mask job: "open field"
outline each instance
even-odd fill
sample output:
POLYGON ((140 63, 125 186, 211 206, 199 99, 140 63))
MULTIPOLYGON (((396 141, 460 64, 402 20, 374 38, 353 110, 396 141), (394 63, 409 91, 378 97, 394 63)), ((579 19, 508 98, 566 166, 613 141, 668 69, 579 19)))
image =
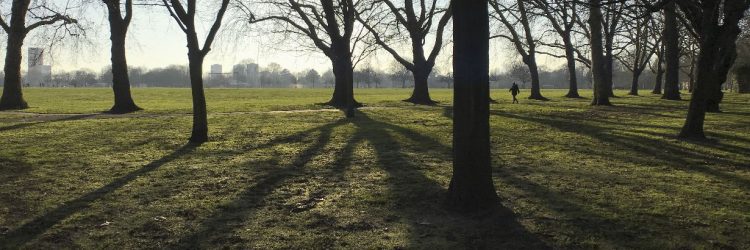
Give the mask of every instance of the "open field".
MULTIPOLYGON (((342 114, 314 104, 327 101, 331 90, 245 89, 207 89, 210 142, 197 146, 185 145, 190 131, 190 89, 134 89, 134 99, 145 111, 119 116, 96 114, 111 106, 111 94, 109 89, 28 89, 24 93, 31 108, 22 112, 0 112, 0 248, 184 248, 195 246, 210 248, 400 248, 750 248, 750 95, 727 94, 722 106, 724 112, 707 116, 705 129, 714 142, 688 142, 675 139, 686 113, 687 101, 665 101, 652 94, 632 98, 619 91, 612 107, 589 107, 589 99, 566 99, 562 90, 542 91, 551 101, 521 100, 521 104, 511 105, 507 90, 494 90, 492 97, 500 102, 491 106, 494 181, 502 202, 493 214, 464 217, 451 213, 440 206, 451 175, 451 90, 434 90, 430 93, 442 104, 432 107, 416 106, 398 101, 408 97, 409 89, 355 89, 356 98, 367 106, 353 120, 344 119, 342 114), (306 110, 298 112, 267 112, 276 110, 306 110)), ((581 91, 589 98, 591 90, 581 91)))

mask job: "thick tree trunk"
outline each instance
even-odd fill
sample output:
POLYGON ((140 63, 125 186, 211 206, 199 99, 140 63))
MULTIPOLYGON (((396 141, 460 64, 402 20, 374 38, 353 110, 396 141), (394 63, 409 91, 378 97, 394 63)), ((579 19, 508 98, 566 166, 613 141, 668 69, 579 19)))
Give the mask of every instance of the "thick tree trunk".
POLYGON ((588 23, 589 23, 591 35, 591 47, 592 73, 594 80, 594 96, 591 105, 611 105, 609 100, 611 89, 611 82, 607 80, 606 60, 604 54, 604 47, 602 41, 602 25, 601 0, 589 0, 589 11, 590 15, 588 23))
POLYGON ((6 55, 4 69, 5 76, 2 97, 0 97, 0 110, 23 109, 29 108, 27 102, 24 100, 22 92, 21 66, 22 60, 22 47, 25 34, 22 32, 11 32, 7 38, 7 42, 6 55))
POLYGON ((605 89, 606 87, 606 93, 607 91, 609 97, 615 97, 613 89, 614 89, 613 74, 614 58, 612 54, 612 49, 610 48, 611 44, 606 46, 607 52, 606 56, 604 56, 605 63, 604 70, 605 70, 604 77, 606 83, 604 87, 605 89))
POLYGON ((572 98, 581 98, 578 92, 577 81, 576 62, 574 49, 573 45, 570 41, 570 37, 564 37, 563 39, 565 43, 566 53, 566 57, 567 65, 569 76, 568 75, 569 85, 569 90, 565 97, 572 98))
POLYGON ((435 103, 430 97, 429 92, 428 79, 433 67, 427 60, 425 56, 423 45, 424 35, 412 32, 411 39, 413 63, 414 66, 412 72, 414 80, 414 88, 411 97, 404 101, 409 102, 416 104, 429 105, 434 105, 435 103))
POLYGON ((331 58, 334 77, 335 78, 334 91, 331 99, 325 104, 339 108, 348 108, 349 105, 353 105, 353 107, 359 107, 362 105, 356 101, 353 96, 354 81, 353 78, 353 64, 351 60, 351 56, 349 49, 348 41, 340 42, 332 44, 333 57, 331 58))
POLYGON ((700 35, 699 41, 700 45, 697 67, 691 102, 686 121, 679 136, 683 138, 704 139, 703 126, 706 112, 719 112, 719 104, 723 98, 723 93, 721 89, 722 84, 726 81, 728 72, 736 58, 736 41, 741 31, 739 24, 750 4, 744 1, 728 1, 724 2, 704 2, 700 25, 693 25, 700 35))
POLYGON ((701 46, 701 50, 699 56, 697 78, 695 89, 692 93, 690 103, 686 120, 679 135, 682 138, 702 140, 706 138, 704 132, 703 128, 707 106, 707 93, 710 89, 710 86, 714 81, 715 76, 712 71, 712 66, 711 64, 715 62, 717 52, 713 44, 707 43, 701 46))
POLYGON ((453 127, 453 174, 449 187, 447 199, 447 204, 450 208, 465 212, 482 210, 492 207, 497 200, 491 172, 489 129, 489 30, 488 4, 487 0, 454 0, 452 4, 454 20, 454 104, 453 127))
POLYGON ((737 92, 740 93, 750 93, 750 72, 744 71, 742 72, 737 74, 736 85, 737 83, 737 92))
POLYGON ((353 69, 351 61, 345 58, 344 60, 336 60, 332 62, 333 66, 333 71, 335 80, 333 96, 326 104, 332 106, 339 108, 346 108, 350 98, 353 106, 358 107, 362 105, 354 100, 353 93, 354 84, 353 79, 353 69))
POLYGON ((114 103, 109 112, 117 114, 128 113, 141 110, 134 102, 131 95, 126 57, 125 44, 127 27, 124 27, 124 23, 116 23, 119 21, 110 20, 111 43, 111 55, 113 84, 112 86, 114 94, 114 103))
POLYGON ((536 62, 534 53, 531 52, 528 58, 524 59, 524 63, 528 66, 530 74, 531 80, 531 87, 529 99, 542 100, 549 100, 542 95, 540 89, 540 84, 538 66, 536 62))
POLYGON ((639 95, 638 91, 639 89, 638 83, 639 85, 639 78, 642 72, 642 69, 637 69, 632 72, 632 76, 631 87, 629 92, 628 95, 638 96, 639 95))
POLYGON ((679 50, 679 30, 677 20, 675 5, 674 1, 670 1, 664 8, 664 21, 663 42, 665 43, 664 60, 666 68, 665 73, 664 92, 661 99, 674 100, 681 100, 679 82, 679 50))
POLYGON ((404 101, 416 104, 427 105, 433 105, 437 103, 430 98, 428 87, 428 80, 431 69, 431 67, 428 67, 427 62, 419 62, 421 63, 416 63, 413 71, 414 83, 415 83, 413 92, 410 98, 409 98, 404 101))
POLYGON ((28 103, 24 100, 22 92, 21 68, 22 58, 22 46, 27 33, 25 21, 30 3, 30 1, 13 1, 11 9, 11 18, 7 35, 6 60, 5 58, 4 72, 5 74, 3 92, 0 98, 0 110, 20 109, 24 109, 28 108, 28 103))
POLYGON ((189 55, 189 72, 191 83, 191 87, 193 103, 193 126, 191 136, 189 140, 192 143, 202 143, 208 141, 208 134, 207 113, 206 102, 203 85, 203 64, 204 58, 198 51, 191 51, 189 55))
POLYGON ((652 94, 662 94, 662 85, 664 73, 664 70, 662 66, 663 60, 663 55, 658 58, 657 64, 656 81, 654 87, 652 91, 652 94))

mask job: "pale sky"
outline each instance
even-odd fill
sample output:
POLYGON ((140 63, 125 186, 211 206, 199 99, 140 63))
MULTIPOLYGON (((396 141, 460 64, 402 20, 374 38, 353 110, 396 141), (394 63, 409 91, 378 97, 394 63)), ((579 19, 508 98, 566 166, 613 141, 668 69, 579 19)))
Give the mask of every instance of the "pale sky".
MULTIPOLYGON (((284 47, 297 48, 298 41, 291 40, 281 43, 276 39, 250 32, 238 32, 232 29, 231 19, 225 19, 224 25, 212 47, 211 51, 205 60, 204 71, 208 71, 211 64, 222 64, 224 72, 231 72, 232 65, 248 58, 264 67, 273 62, 277 63, 293 72, 297 72, 312 68, 322 72, 330 68, 330 61, 318 51, 295 51, 283 50, 284 47)), ((163 6, 142 7, 136 6, 133 20, 129 30, 127 44, 128 65, 151 68, 162 67, 174 64, 187 65, 187 49, 184 35, 163 6)), ((44 64, 52 64, 53 72, 66 71, 84 68, 98 72, 110 63, 108 24, 104 7, 97 1, 95 6, 89 7, 84 14, 88 22, 87 41, 91 42, 85 46, 74 47, 69 45, 59 46, 53 49, 53 53, 47 53, 44 64)), ((497 39, 493 41, 491 60, 493 69, 502 69, 518 58, 514 50, 513 52, 505 41, 497 39)), ((392 63, 392 57, 382 50, 366 62, 376 68, 387 69, 392 63)), ((443 50, 436 64, 436 69, 443 72, 450 68, 451 48, 449 44, 443 50)), ((200 16, 203 21, 203 31, 199 31, 202 37, 215 16, 216 6, 210 6, 200 16)), ((557 68, 562 62, 556 58, 538 57, 539 64, 551 68, 557 68)), ((39 42, 35 41, 33 32, 24 47, 24 58, 29 46, 38 46, 39 42)), ((450 34, 446 34, 445 38, 449 38, 450 34)))

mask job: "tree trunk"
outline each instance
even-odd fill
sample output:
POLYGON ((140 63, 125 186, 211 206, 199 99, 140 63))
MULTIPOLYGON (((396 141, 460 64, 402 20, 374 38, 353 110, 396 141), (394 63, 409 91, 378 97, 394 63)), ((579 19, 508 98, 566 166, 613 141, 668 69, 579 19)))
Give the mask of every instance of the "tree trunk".
POLYGON ((692 94, 686 120, 679 135, 682 138, 702 140, 706 138, 704 132, 703 128, 707 106, 707 93, 710 89, 709 86, 715 81, 711 78, 715 77, 712 71, 712 63, 715 62, 716 54, 717 53, 712 44, 706 44, 701 46, 699 54, 696 86, 692 94))
MULTIPOLYGON (((110 16, 111 48, 112 76, 114 97, 114 104, 109 112, 119 114, 128 113, 141 110, 134 102, 131 95, 126 57, 125 44, 127 28, 122 20, 111 20, 114 18, 110 16)), ((114 19, 118 19, 116 16, 114 19)))
POLYGON ((590 15, 588 23, 589 23, 591 35, 591 59, 592 73, 594 80, 594 96, 591 105, 611 105, 609 100, 611 89, 611 82, 607 80, 606 60, 604 54, 604 49, 602 41, 602 25, 601 0, 590 0, 589 7, 589 11, 590 15))
POLYGON ((666 68, 665 73, 664 92, 661 99, 674 100, 681 100, 679 82, 679 50, 679 30, 677 20, 675 5, 674 1, 670 1, 664 8, 664 21, 663 42, 665 43, 664 60, 666 68))
POLYGON ((654 87, 652 91, 652 94, 662 94, 662 85, 664 73, 664 70, 662 66, 663 60, 663 54, 658 58, 657 63, 657 68, 656 81, 654 87))
POLYGON ((605 69, 604 77, 606 83, 604 87, 609 97, 615 97, 613 89, 614 89, 613 75, 614 69, 613 71, 614 59, 610 42, 609 41, 605 47, 607 49, 607 53, 604 57, 605 63, 604 69, 605 69))
POLYGON ((531 87, 529 99, 542 100, 548 100, 547 98, 543 97, 540 91, 540 84, 538 66, 536 62, 534 52, 530 52, 528 57, 524 59, 524 63, 525 62, 529 69, 531 80, 531 87))
POLYGON ((428 80, 431 69, 431 67, 428 67, 427 62, 419 62, 421 63, 416 63, 413 71, 414 83, 415 81, 414 89, 411 97, 405 100, 407 102, 424 105, 433 105, 437 103, 430 98, 428 87, 428 80))
POLYGON ((744 1, 709 2, 702 3, 703 11, 700 24, 693 25, 700 35, 699 42, 700 46, 695 84, 690 109, 684 126, 679 137, 701 139, 705 138, 703 131, 703 122, 705 118, 705 112, 720 112, 719 105, 723 98, 722 86, 727 79, 727 75, 736 58, 736 40, 742 31, 739 25, 750 4, 744 1))
POLYGON ((22 31, 18 32, 13 31, 8 35, 7 40, 6 56, 4 68, 5 77, 4 78, 4 84, 2 96, 0 99, 0 110, 23 109, 29 108, 27 102, 24 100, 22 92, 21 66, 22 60, 22 46, 25 35, 22 31))
POLYGON ((193 124, 192 133, 189 141, 192 143, 202 143, 208 141, 208 134, 207 113, 206 102, 203 85, 203 78, 202 74, 204 57, 199 52, 191 50, 189 57, 189 72, 191 83, 191 87, 193 103, 193 124))
POLYGON ((411 36, 412 54, 414 66, 412 72, 414 80, 414 88, 411 97, 405 100, 406 101, 416 104, 429 105, 433 105, 436 103, 430 97, 429 92, 428 79, 433 67, 426 59, 423 46, 424 35, 419 32, 410 32, 411 36))
POLYGON ((743 70, 743 71, 737 73, 736 77, 737 91, 739 93, 750 93, 750 74, 747 70, 743 70))
MULTIPOLYGON (((353 71, 351 62, 347 60, 338 60, 333 63, 333 71, 335 80, 333 96, 326 104, 339 108, 346 108, 348 99, 351 98, 353 100, 353 90, 354 86, 353 77, 353 71)), ((362 105, 355 101, 354 100, 352 104, 357 107, 362 105)))
POLYGON ((574 48, 571 42, 569 37, 563 37, 564 43, 565 43, 566 55, 567 66, 569 74, 568 78, 569 82, 569 90, 565 97, 572 98, 581 98, 578 92, 577 81, 576 62, 574 48))
POLYGON ((0 110, 20 109, 24 109, 28 108, 28 103, 23 99, 21 77, 22 49, 23 43, 27 33, 26 32, 25 20, 29 5, 31 1, 12 1, 11 13, 10 28, 7 32, 7 41, 6 56, 4 70, 5 74, 3 92, 0 98, 0 110))
POLYGON ((639 82, 639 78, 642 72, 642 69, 635 69, 632 73, 632 79, 630 91, 628 94, 629 95, 638 96, 639 94, 638 95, 639 85, 638 87, 639 82))
POLYGON ((333 97, 325 104, 339 108, 347 108, 349 100, 352 106, 359 107, 362 105, 356 101, 353 96, 354 81, 353 80, 353 65, 351 59, 351 55, 349 51, 348 41, 332 44, 333 58, 331 58, 333 72, 335 80, 333 97))
POLYGON ((447 205, 453 209, 465 212, 478 211, 492 207, 497 199, 491 173, 489 126, 489 25, 488 4, 487 0, 453 0, 454 41, 454 104, 453 127, 453 174, 449 187, 447 199, 447 205))

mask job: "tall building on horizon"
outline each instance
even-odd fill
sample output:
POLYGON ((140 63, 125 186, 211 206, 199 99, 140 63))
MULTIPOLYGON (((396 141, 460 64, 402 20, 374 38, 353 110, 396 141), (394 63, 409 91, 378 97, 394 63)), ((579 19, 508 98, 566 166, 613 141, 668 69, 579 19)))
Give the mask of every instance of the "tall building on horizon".
POLYGON ((35 66, 40 65, 44 65, 44 50, 43 48, 33 47, 29 47, 28 50, 28 68, 30 69, 35 66))
POLYGON ((33 85, 44 86, 45 83, 49 83, 51 80, 51 65, 44 65, 44 49, 36 47, 28 47, 28 65, 26 81, 28 84, 33 85))
POLYGON ((210 68, 210 74, 223 74, 222 64, 212 64, 210 68))

